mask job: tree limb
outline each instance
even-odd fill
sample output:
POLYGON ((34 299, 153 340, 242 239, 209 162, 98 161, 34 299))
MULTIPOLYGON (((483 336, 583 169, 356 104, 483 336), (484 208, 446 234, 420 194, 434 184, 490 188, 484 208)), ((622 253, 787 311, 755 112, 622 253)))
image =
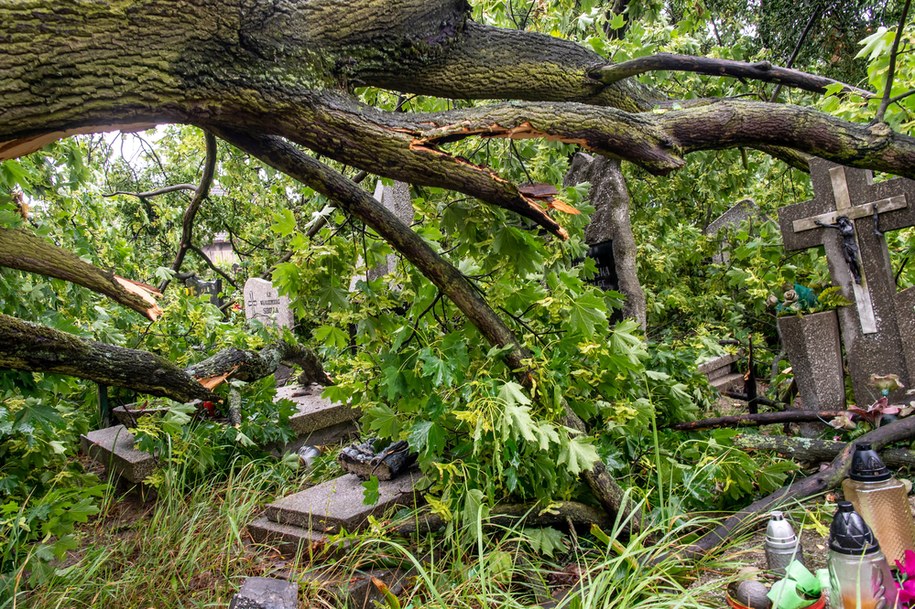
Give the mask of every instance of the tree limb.
MULTIPOLYGON (((211 133, 205 133, 206 154, 204 164, 203 174, 185 211, 182 222, 182 233, 177 253, 171 267, 175 274, 179 271, 188 250, 193 247, 192 237, 195 217, 203 201, 207 196, 214 177, 217 157, 217 148, 216 139, 211 133)), ((163 293, 171 281, 169 277, 160 282, 159 291, 163 293)), ((224 275, 233 287, 237 287, 231 279, 224 275)), ((202 256, 211 264, 208 257, 202 256)))
POLYGON ((123 348, 80 338, 74 335, 0 314, 0 367, 29 371, 48 372, 88 379, 105 385, 129 388, 147 394, 167 397, 185 403, 197 399, 218 401, 216 396, 185 371, 166 359, 145 351, 123 348))
MULTIPOLYGON (((804 499, 838 486, 845 477, 850 466, 853 449, 853 444, 847 444, 828 467, 808 477, 800 479, 757 501, 722 521, 719 525, 692 544, 674 551, 674 554, 685 558, 705 555, 722 543, 757 523, 762 521, 766 513, 790 502, 804 499)), ((855 442, 870 442, 876 451, 891 443, 912 438, 915 434, 915 417, 907 417, 878 428, 858 438, 855 442)))
POLYGON ((22 229, 0 228, 0 266, 36 273, 77 284, 104 295, 154 321, 163 313, 156 302, 155 297, 161 295, 154 287, 120 277, 109 271, 105 271, 86 262, 74 254, 22 229))
POLYGON ((755 426, 796 422, 814 422, 818 421, 825 422, 843 414, 844 411, 816 411, 792 410, 788 411, 753 414, 744 414, 718 417, 675 424, 671 428, 680 431, 692 431, 725 427, 755 426))
MULTIPOLYGON (((846 446, 846 442, 806 438, 782 436, 771 436, 759 434, 742 434, 734 437, 733 441, 736 446, 746 451, 772 451, 788 457, 796 461, 819 462, 833 460, 846 446)), ((899 448, 884 448, 880 454, 881 460, 890 468, 910 468, 915 467, 915 451, 899 448)))
POLYGON ((165 194, 182 190, 187 190, 194 191, 198 189, 198 185, 188 184, 177 184, 150 191, 142 192, 117 191, 102 194, 103 197, 126 196, 131 196, 143 199, 151 198, 165 194))
POLYGON ((891 102, 891 94, 895 73, 899 45, 904 33, 908 13, 911 4, 911 0, 906 0, 904 4, 899 24, 891 49, 887 78, 881 103, 875 115, 875 122, 883 122, 885 113, 891 102))
MULTIPOLYGON (((792 68, 795 60, 796 60, 805 41, 814 24, 819 17, 822 11, 822 6, 818 4, 814 8, 789 58, 786 63, 785 68, 792 68)), ((775 88, 769 101, 773 103, 777 101, 782 85, 778 84, 775 88)))
MULTIPOLYGON (((509 366, 526 386, 530 385, 529 367, 525 360, 531 357, 510 330, 462 273, 436 253, 425 241, 370 195, 356 184, 279 138, 242 133, 213 125, 212 129, 217 135, 282 172, 304 183, 333 200, 343 209, 360 219, 412 263, 457 306, 492 345, 499 347, 510 347, 504 357, 509 366)), ((606 510, 612 514, 624 511, 625 492, 608 473, 603 463, 598 461, 590 470, 583 472, 582 476, 606 510)), ((584 433, 587 427, 568 405, 564 403, 564 425, 584 433)), ((633 514, 629 525, 636 530, 641 526, 638 515, 633 514)))
POLYGON ((838 84, 842 85, 842 92, 869 98, 875 96, 871 92, 824 77, 773 65, 767 61, 752 63, 731 60, 664 53, 643 57, 616 64, 608 65, 589 71, 589 76, 608 85, 646 72, 667 70, 672 71, 685 71, 714 76, 727 76, 771 82, 819 93, 825 93, 828 86, 838 84))

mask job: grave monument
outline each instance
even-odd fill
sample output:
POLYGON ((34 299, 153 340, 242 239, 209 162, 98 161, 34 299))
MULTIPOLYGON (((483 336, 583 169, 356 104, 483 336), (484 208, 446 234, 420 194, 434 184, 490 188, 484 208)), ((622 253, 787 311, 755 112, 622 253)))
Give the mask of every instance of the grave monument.
MULTIPOLYGON (((915 225, 915 181, 898 178, 874 184, 871 171, 846 167, 815 158, 810 163, 815 199, 780 209, 779 221, 786 251, 792 251, 820 246, 824 247, 832 280, 852 305, 840 308, 838 315, 847 368, 850 374, 856 403, 864 408, 880 396, 868 383, 871 374, 896 374, 907 388, 913 388, 915 378, 915 287, 898 292, 884 233, 915 225)), ((904 388, 890 395, 890 401, 901 401, 905 392, 904 388)))

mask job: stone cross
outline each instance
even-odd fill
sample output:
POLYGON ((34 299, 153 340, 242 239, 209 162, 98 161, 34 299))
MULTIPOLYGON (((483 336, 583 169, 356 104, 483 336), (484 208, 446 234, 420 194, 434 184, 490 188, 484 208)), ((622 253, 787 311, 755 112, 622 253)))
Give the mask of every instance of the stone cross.
MULTIPOLYGON (((856 401, 860 406, 867 406, 879 396, 867 383, 871 374, 896 374, 909 389, 915 380, 915 288, 897 293, 894 274, 885 240, 880 231, 891 231, 915 225, 915 181, 899 178, 874 184, 871 172, 837 165, 821 159, 809 162, 815 194, 814 200, 782 208, 779 213, 779 221, 785 248, 788 252, 823 245, 833 282, 853 305, 839 310, 841 331, 856 401)), ((901 393, 891 397, 899 400, 901 393)))

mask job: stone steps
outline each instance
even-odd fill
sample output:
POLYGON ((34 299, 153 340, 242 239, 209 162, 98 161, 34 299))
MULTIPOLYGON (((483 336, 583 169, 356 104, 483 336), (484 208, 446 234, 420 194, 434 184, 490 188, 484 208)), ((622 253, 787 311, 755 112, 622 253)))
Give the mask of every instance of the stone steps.
POLYGON ((361 480, 353 474, 348 474, 279 499, 268 505, 263 515, 248 525, 248 529, 255 542, 276 545, 284 554, 332 552, 337 553, 347 548, 339 543, 329 543, 329 536, 344 530, 351 532, 364 528, 370 516, 377 516, 398 506, 414 506, 419 502, 413 489, 420 475, 416 471, 405 473, 391 481, 380 481, 378 486, 379 500, 373 505, 363 504, 364 491, 361 480))
POLYGON ((710 382, 717 379, 731 374, 733 365, 738 359, 737 355, 731 354, 720 356, 704 363, 698 366, 698 372, 706 375, 710 382))
MULTIPOLYGON (((277 389, 277 399, 289 399, 296 404, 298 412, 290 417, 290 425, 297 438, 278 452, 295 451, 304 444, 319 445, 334 444, 357 434, 356 422, 359 412, 347 405, 335 403, 320 396, 323 387, 317 386, 288 386, 277 389)), ((151 454, 134 449, 134 437, 122 423, 105 429, 93 431, 81 436, 82 451, 94 460, 105 466, 107 470, 133 483, 140 483, 156 469, 156 460, 151 454)), ((136 416, 121 407, 114 409, 115 417, 131 426, 136 416)), ((160 414, 168 409, 156 409, 156 412, 146 413, 142 416, 160 414)))

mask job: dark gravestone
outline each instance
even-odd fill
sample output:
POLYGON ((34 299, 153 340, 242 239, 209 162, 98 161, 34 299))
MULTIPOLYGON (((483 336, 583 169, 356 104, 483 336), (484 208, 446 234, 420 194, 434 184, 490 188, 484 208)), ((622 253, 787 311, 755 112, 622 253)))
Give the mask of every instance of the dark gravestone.
POLYGON ((618 290, 619 286, 619 282, 615 262, 613 250, 613 240, 608 240, 589 246, 587 256, 595 261, 597 268, 597 275, 589 281, 604 290, 618 290))
POLYGON ((220 297, 222 290, 222 280, 218 279, 211 281, 206 281, 199 278, 195 275, 192 275, 184 279, 185 286, 189 288, 192 294, 196 296, 200 296, 205 294, 210 296, 210 303, 219 308, 225 304, 220 297))
MULTIPOLYGON (((898 293, 885 238, 874 229, 876 224, 882 232, 915 226, 915 181, 899 178, 874 184, 871 172, 837 165, 821 159, 813 159, 810 164, 815 196, 813 200, 783 208, 778 216, 786 251, 791 251, 824 245, 832 281, 853 304, 839 309, 839 322, 856 401, 860 406, 868 405, 879 397, 867 381, 872 374, 896 374, 908 388, 915 380, 915 288, 898 293)), ((891 400, 901 400, 904 391, 891 395, 891 400)))

